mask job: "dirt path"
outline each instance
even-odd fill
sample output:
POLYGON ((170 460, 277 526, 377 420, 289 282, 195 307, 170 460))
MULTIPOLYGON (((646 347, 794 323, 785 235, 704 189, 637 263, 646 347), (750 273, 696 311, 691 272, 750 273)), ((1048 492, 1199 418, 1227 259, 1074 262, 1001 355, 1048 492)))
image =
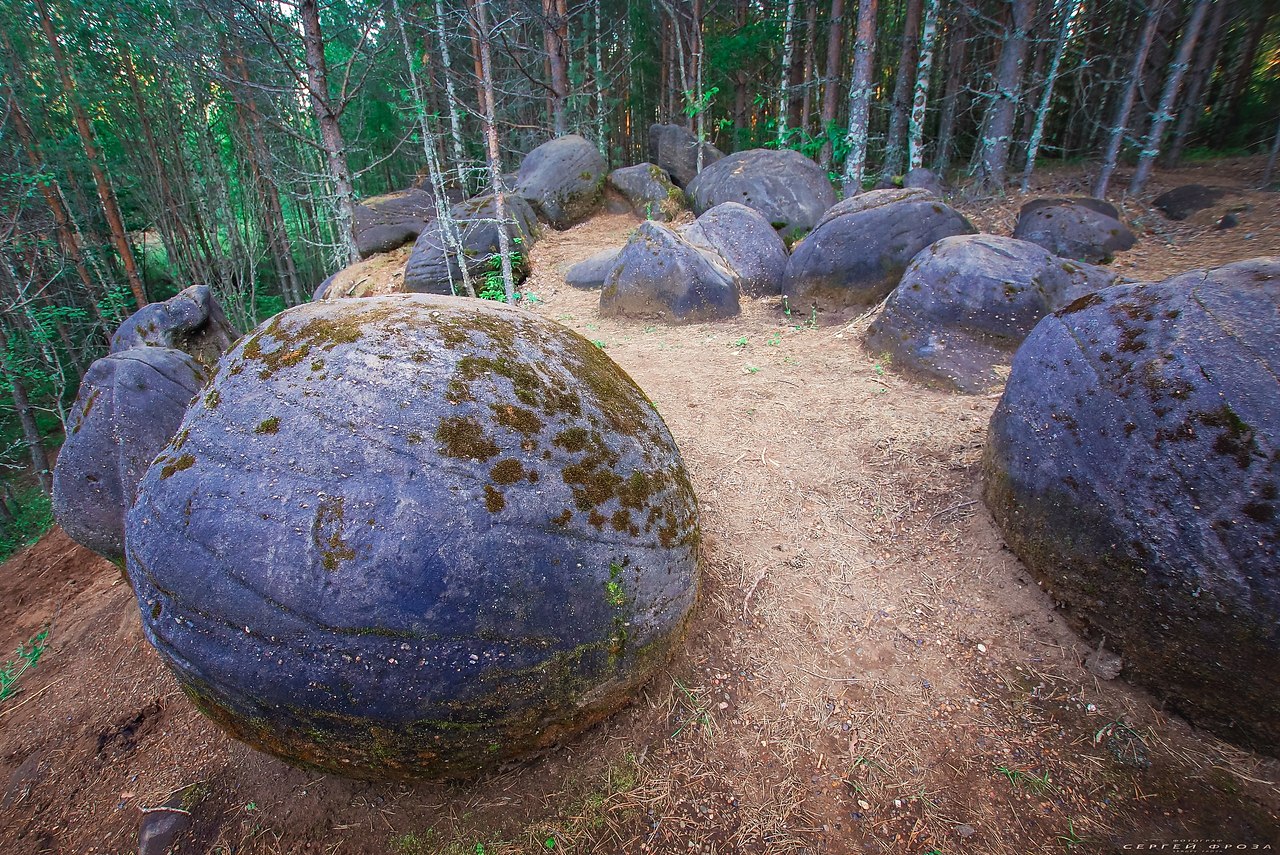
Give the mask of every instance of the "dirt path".
MULTIPOLYGON (((598 318, 595 296, 563 285, 564 266, 625 239, 635 220, 601 216, 566 233, 549 233, 533 249, 535 310, 603 344, 654 400, 682 449, 700 499, 705 537, 703 598, 686 648, 630 708, 572 744, 535 761, 467 786, 361 784, 303 773, 230 741, 195 712, 142 638, 133 599, 115 568, 54 534, 0 569, 3 643, 11 649, 52 616, 51 645, 20 696, 0 710, 0 852, 126 852, 134 849, 140 812, 187 784, 199 784, 192 851, 365 853, 649 852, 1006 855, 1071 851, 1107 852, 1188 838, 1280 847, 1280 763, 1233 749, 1164 714, 1150 697, 1119 682, 1101 682, 1080 665, 1088 652, 997 535, 978 496, 978 462, 995 396, 970 397, 922 389, 865 353, 859 345, 866 318, 786 316, 776 300, 750 301, 734 322, 677 327, 598 318)), ((1251 194, 1237 230, 1217 232, 1205 223, 1172 225, 1131 205, 1126 212, 1153 230, 1116 265, 1135 278, 1155 278, 1196 266, 1280 252, 1276 194, 1251 194)), ((1244 161, 1160 176, 1164 187, 1191 181, 1244 187, 1257 164, 1244 161)), ((1014 202, 971 206, 978 224, 1007 233, 1014 202)), ((1070 192, 1079 175, 1047 175, 1052 192, 1070 192)))

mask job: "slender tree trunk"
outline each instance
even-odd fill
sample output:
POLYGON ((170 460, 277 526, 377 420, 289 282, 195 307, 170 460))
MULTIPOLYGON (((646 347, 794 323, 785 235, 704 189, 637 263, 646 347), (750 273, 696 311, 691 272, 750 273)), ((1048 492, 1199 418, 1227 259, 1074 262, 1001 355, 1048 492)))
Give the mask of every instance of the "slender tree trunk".
POLYGON ((859 0, 858 16, 850 93, 849 122, 847 138, 849 151, 844 168, 843 190, 846 198, 861 192, 865 166, 868 138, 868 120, 875 49, 875 23, 878 0, 859 0))
POLYGON ((840 59, 842 44, 842 32, 843 4, 842 0, 831 0, 831 4, 821 114, 821 131, 825 138, 819 157, 819 164, 825 171, 830 169, 833 153, 834 124, 836 117, 839 93, 840 59))
POLYGON ((790 108, 790 82, 793 51, 796 0, 788 0, 784 25, 783 49, 777 120, 777 143, 780 148, 784 146, 787 138, 787 124, 790 108))
POLYGON ((564 0, 541 0, 544 20, 544 45, 547 53, 551 84, 549 97, 554 135, 558 137, 567 134, 566 101, 568 90, 567 56, 568 34, 567 12, 564 0))
POLYGON ((1158 108, 1152 119, 1151 125, 1140 155, 1138 165, 1129 187, 1129 194, 1134 195, 1139 194, 1149 177, 1155 161, 1159 154, 1165 130, 1173 118, 1172 113, 1184 75, 1190 64, 1199 34, 1208 12, 1210 0, 1196 0, 1191 16, 1183 32, 1175 61, 1169 70, 1158 108))
POLYGON ((487 0, 469 0, 474 18, 473 34, 477 37, 479 54, 481 62, 481 84, 484 90, 484 122, 490 185, 493 193, 497 223, 501 269, 506 302, 514 303, 514 280, 505 207, 504 189, 502 185, 500 152, 496 124, 490 36, 487 9, 487 0))
POLYGON ((1046 74, 1040 99, 1035 111, 1035 118, 1028 142, 1027 155, 1021 181, 1021 192, 1027 192, 1043 137, 1044 130, 1052 105, 1052 99, 1063 55, 1070 36, 1080 0, 1065 0, 1065 6, 1049 68, 1046 74))
POLYGON ((592 5, 595 40, 592 53, 596 103, 596 129, 597 145, 606 162, 610 162, 610 147, 607 133, 605 89, 602 55, 604 48, 604 40, 601 28, 601 0, 594 0, 592 5))
POLYGON ((807 133, 810 127, 811 111, 813 96, 815 73, 815 53, 817 41, 817 0, 807 0, 806 13, 806 37, 802 66, 802 79, 801 84, 803 91, 797 125, 801 130, 807 133))
POLYGON ((1162 160, 1166 168, 1176 167, 1179 163, 1188 138, 1195 129, 1202 115, 1209 83, 1218 54, 1226 13, 1231 4, 1230 0, 1216 0, 1205 36, 1200 42, 1195 65, 1190 74, 1186 96, 1168 148, 1162 160))
POLYGON ((693 27, 691 48, 692 60, 695 67, 694 102, 697 110, 695 118, 696 126, 697 148, 695 172, 700 174, 704 163, 704 151, 706 136, 706 119, 707 107, 704 103, 703 38, 703 13, 702 0, 693 0, 692 6, 693 16, 693 27))
POLYGON ((908 165, 910 169, 922 168, 924 158, 924 128, 934 52, 934 46, 938 14, 939 0, 925 0, 924 18, 922 24, 919 57, 915 74, 915 82, 909 126, 908 143, 908 165))
POLYGON ((340 109, 336 108, 329 94, 324 46, 319 17, 318 0, 301 0, 298 7, 301 21, 308 92, 313 111, 319 127, 328 170, 336 194, 335 207, 338 227, 339 253, 348 265, 360 259, 354 231, 355 213, 355 196, 347 155, 347 146, 339 123, 340 109))
POLYGON ((1269 156, 1259 187, 1264 189, 1270 187, 1275 171, 1278 157, 1280 157, 1280 126, 1277 126, 1269 156))
POLYGON ((25 384, 20 375, 12 369, 8 362, 8 337, 6 331, 0 326, 0 371, 9 384, 15 412, 18 418, 32 467, 32 471, 45 495, 50 495, 52 484, 49 463, 39 432, 34 413, 25 384))
POLYGON ((941 176, 950 165, 956 119, 961 93, 962 75, 968 37, 968 13, 964 4, 957 4, 957 19, 948 27, 947 76, 940 111, 934 165, 934 170, 941 176))
POLYGON ((1108 142, 1099 176, 1093 190, 1093 197, 1104 198, 1112 175, 1116 167, 1119 153, 1148 52, 1163 11, 1164 0, 1151 0, 1146 21, 1134 51, 1126 86, 1117 105, 1109 132, 1108 142))
POLYGON ((989 191, 1003 190, 1012 133, 1023 80, 1029 30, 1035 15, 1035 0, 1011 0, 1011 24, 1003 41, 996 74, 995 90, 985 112, 977 161, 980 186, 989 191))
POLYGON ((62 88, 72 112, 73 117, 111 235, 112 242, 120 259, 131 291, 139 308, 149 303, 146 292, 138 273, 137 266, 113 189, 104 169, 89 119, 79 98, 79 93, 63 55, 45 0, 34 0, 43 32, 49 44, 62 88))
POLYGON ((1247 32, 1236 55, 1234 70, 1230 78, 1230 82, 1220 102, 1223 106, 1220 112, 1215 109, 1215 124, 1220 133, 1229 133, 1235 126, 1238 120, 1240 110, 1252 79, 1257 52, 1270 20, 1276 11, 1274 2, 1263 1, 1257 4, 1257 11, 1251 27, 1247 32))
POLYGON ((887 178, 900 174, 903 170, 905 142, 910 104, 916 66, 922 8, 922 0, 906 0, 906 13, 900 45, 899 59, 895 78, 888 129, 886 133, 886 144, 884 161, 881 172, 881 178, 887 178))
POLYGON ((449 113, 451 138, 455 159, 455 167, 460 189, 464 194, 468 192, 468 185, 465 165, 466 161, 462 139, 462 126, 454 82, 454 75, 444 21, 443 0, 435 0, 435 32, 442 66, 446 99, 449 113))

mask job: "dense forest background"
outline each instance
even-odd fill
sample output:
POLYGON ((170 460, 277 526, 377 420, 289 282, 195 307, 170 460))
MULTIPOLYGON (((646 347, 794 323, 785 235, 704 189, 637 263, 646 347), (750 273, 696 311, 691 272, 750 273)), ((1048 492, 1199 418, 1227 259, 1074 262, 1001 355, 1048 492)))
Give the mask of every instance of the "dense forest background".
POLYGON ((416 184, 437 193, 482 193, 525 152, 559 133, 578 133, 597 143, 613 168, 644 161, 650 123, 680 123, 725 151, 756 147, 794 147, 825 166, 847 194, 923 165, 986 193, 998 193, 1047 161, 1094 160, 1100 194, 1117 162, 1137 162, 1136 193, 1152 163, 1170 167, 1183 158, 1269 150, 1280 118, 1280 14, 1273 0, 337 0, 76 0, 0 0, 0 232, 0 554, 48 524, 49 451, 57 445, 80 378, 128 312, 198 282, 211 285, 239 329, 307 298, 320 281, 355 258, 352 222, 355 201, 416 184))

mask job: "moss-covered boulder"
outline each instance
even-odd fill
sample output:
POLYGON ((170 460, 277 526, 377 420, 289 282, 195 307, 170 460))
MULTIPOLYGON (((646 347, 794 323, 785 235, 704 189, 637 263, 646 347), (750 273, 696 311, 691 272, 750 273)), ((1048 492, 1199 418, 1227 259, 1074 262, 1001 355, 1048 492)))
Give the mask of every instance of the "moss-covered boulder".
POLYGON ((527 200, 539 218, 559 230, 566 229, 590 216, 601 206, 603 186, 608 169, 607 162, 594 145, 579 135, 567 135, 542 144, 526 155, 517 174, 514 192, 527 200))
POLYGON ((56 520, 74 541, 117 563, 124 559, 124 518, 135 497, 137 485, 154 458, 174 436, 191 401, 209 377, 206 369, 186 353, 172 348, 142 346, 127 349, 94 361, 82 381, 53 474, 52 504, 56 520))
POLYGON ((1145 685, 1199 726, 1246 745, 1274 753, 1280 742, 1280 262, 1273 257, 1191 272, 1157 284, 1119 285, 1088 295, 1040 322, 1019 350, 1002 400, 994 413, 984 460, 986 501, 1009 546, 1064 604, 1079 628, 1123 656, 1127 676, 1145 685))
POLYGON ((149 304, 141 308, 124 321, 112 336, 109 352, 113 354, 140 347, 173 348, 184 352, 211 370, 239 334, 228 320, 209 287, 205 285, 196 285, 187 288, 168 300, 149 304))
POLYGON ((944 237, 977 232, 964 216, 920 188, 875 190, 845 199, 824 212, 813 231, 794 247, 783 279, 783 292, 794 307, 803 308, 815 303, 825 308, 876 304, 896 287, 908 263, 918 252, 944 237))
POLYGON ((619 168, 608 174, 608 185, 622 195, 627 201, 631 213, 643 218, 666 222, 672 220, 686 208, 683 192, 675 186, 665 169, 650 163, 642 163, 634 166, 619 168))
POLYGON ((945 237, 916 255, 866 334, 867 349, 875 355, 888 354, 893 364, 938 385, 970 393, 983 392, 1002 381, 995 368, 1008 360, 1039 319, 1085 295, 1117 283, 1117 275, 1107 269, 1058 258, 1035 244, 1006 237, 980 234, 945 237))
POLYGON ((361 778, 464 777, 547 746, 597 721, 628 700, 677 643, 696 592, 698 529, 694 496, 673 439, 644 393, 594 344, 555 324, 501 304, 455 298, 400 295, 297 306, 256 329, 228 353, 201 404, 193 406, 176 438, 146 474, 128 521, 128 568, 142 611, 145 632, 199 708, 232 735, 294 763, 361 778))

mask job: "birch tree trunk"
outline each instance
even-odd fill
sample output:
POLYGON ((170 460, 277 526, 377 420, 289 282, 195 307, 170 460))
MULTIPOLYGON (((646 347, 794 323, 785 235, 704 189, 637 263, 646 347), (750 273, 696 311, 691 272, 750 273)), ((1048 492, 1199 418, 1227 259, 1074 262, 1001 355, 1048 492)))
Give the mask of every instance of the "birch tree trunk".
POLYGON ((881 178, 889 178, 902 172, 908 117, 916 67, 922 7, 922 0, 907 0, 906 13, 900 45, 899 59, 894 84, 888 130, 886 134, 884 162, 881 171, 881 178))
POLYGON ((1051 110, 1053 94, 1063 55, 1073 29, 1073 23, 1081 0, 1065 0, 1065 7, 1059 27, 1053 54, 1044 82, 1040 99, 1035 111, 1035 119, 1028 142, 1026 161, 1021 180, 1021 192, 1027 192, 1043 137, 1044 128, 1051 110))
POLYGON ((1160 151, 1165 130, 1173 118, 1172 114, 1185 72, 1189 68, 1198 37, 1208 12, 1210 0, 1197 0, 1180 40, 1177 56, 1169 71, 1157 110, 1152 118, 1151 126, 1142 148, 1136 170, 1129 187, 1129 192, 1132 196, 1140 193, 1149 176, 1160 151))
POLYGON ((94 180, 96 191, 110 231, 112 243, 123 266, 127 281, 139 309, 149 303, 136 263, 113 188, 103 166, 89 119, 79 98, 78 90, 61 49, 45 0, 35 0, 42 30, 50 47, 63 92, 70 107, 79 138, 94 180))
POLYGON ((499 144, 496 126, 494 89, 492 75, 491 36, 488 23, 487 0, 469 0, 475 21, 472 31, 477 38, 482 73, 481 82, 484 92, 484 110, 483 115, 490 186, 493 193, 498 235, 501 270, 506 302, 511 303, 515 302, 514 283, 503 186, 501 179, 501 165, 499 144))
POLYGON ((785 145, 790 104, 790 80, 793 55, 793 44, 796 0, 788 0, 784 27, 783 50, 777 119, 777 141, 780 148, 785 145))
POLYGON ((1104 198, 1112 175, 1116 167, 1119 153, 1140 80, 1143 67, 1163 11, 1164 0, 1150 0, 1147 17, 1134 52, 1125 88, 1117 105, 1108 136, 1108 142, 1099 176, 1094 186, 1092 195, 1097 198, 1104 198))
MULTIPOLYGON (((456 222, 451 215, 445 184, 444 172, 440 163, 436 135, 430 124, 419 79, 413 64, 413 57, 398 0, 392 0, 391 7, 400 37, 414 101, 414 109, 420 132, 436 211, 436 218, 443 240, 459 263, 464 288, 467 296, 476 297, 470 272, 465 260, 463 248, 456 222)), ((445 265, 450 278, 450 289, 456 293, 456 286, 452 279, 452 266, 445 265)))
POLYGON ((844 168, 843 191, 846 198, 861 192, 864 175, 868 137, 868 117, 872 84, 872 76, 875 47, 875 23, 878 0, 859 0, 858 16, 850 93, 849 122, 847 138, 849 151, 844 168))
POLYGON ((347 157, 346 144, 339 122, 340 111, 336 109, 329 94, 324 46, 319 17, 318 0, 301 0, 298 7, 301 19, 308 93, 314 114, 320 129, 322 146, 326 156, 326 163, 335 193, 339 260, 344 266, 360 260, 354 232, 355 212, 355 195, 347 157))
POLYGON ((459 113, 459 104, 454 85, 454 76, 444 22, 443 0, 435 0, 435 15, 436 35, 443 72, 446 98, 449 114, 451 135, 455 159, 455 167, 460 189, 464 194, 468 192, 468 185, 466 173, 466 159, 463 146, 461 120, 459 113))
POLYGON ((819 154, 819 164, 825 171, 830 169, 833 152, 834 125, 838 103, 840 60, 842 36, 843 0, 831 0, 831 4, 821 114, 821 132, 826 138, 819 154))
POLYGON ((1006 179, 1006 169, 1013 128, 1023 80, 1029 30, 1035 15, 1035 0, 1011 0, 1011 21, 1003 41, 997 67, 995 89, 985 111, 977 161, 979 186, 988 191, 1002 190, 1006 179))
POLYGON ((595 41, 593 53, 593 71, 596 101, 596 133, 598 149, 605 158, 607 163, 610 162, 610 149, 607 132, 602 53, 604 49, 604 41, 601 29, 601 0, 593 0, 593 8, 595 41))
POLYGON ((1198 50, 1196 62, 1189 76, 1187 92, 1169 145, 1162 159, 1163 165, 1168 168, 1173 168, 1179 163, 1187 141, 1194 130, 1202 114, 1210 80, 1218 54, 1226 13, 1231 4, 1230 0, 1217 0, 1213 5, 1213 13, 1198 50))
POLYGON ((924 157, 924 128, 934 52, 934 46, 938 14, 939 0, 925 0, 924 18, 922 23, 919 58, 917 64, 908 133, 908 168, 913 169, 922 168, 924 157))

